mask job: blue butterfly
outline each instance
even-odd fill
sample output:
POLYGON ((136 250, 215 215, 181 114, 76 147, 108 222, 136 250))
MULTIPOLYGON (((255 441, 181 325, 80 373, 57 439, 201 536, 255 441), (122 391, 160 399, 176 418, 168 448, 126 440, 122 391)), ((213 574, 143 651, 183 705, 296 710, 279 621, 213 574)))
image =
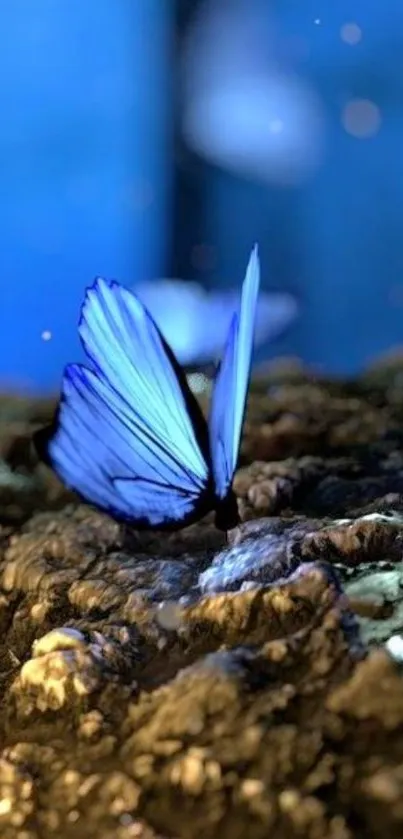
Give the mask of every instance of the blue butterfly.
MULTIPOLYGON (((59 407, 53 426, 36 433, 35 443, 40 454, 66 484, 87 501, 106 511, 118 520, 127 522, 138 528, 179 529, 215 509, 217 528, 224 530, 234 527, 239 521, 236 499, 232 490, 232 482, 238 459, 250 372, 255 317, 260 277, 258 253, 256 245, 250 258, 243 286, 240 307, 232 318, 221 363, 215 381, 208 424, 188 385, 184 372, 148 311, 134 294, 116 283, 99 279, 87 290, 81 314, 79 334, 90 365, 70 364, 65 370, 59 407)), ((215 329, 214 323, 206 323, 206 329, 215 329)))

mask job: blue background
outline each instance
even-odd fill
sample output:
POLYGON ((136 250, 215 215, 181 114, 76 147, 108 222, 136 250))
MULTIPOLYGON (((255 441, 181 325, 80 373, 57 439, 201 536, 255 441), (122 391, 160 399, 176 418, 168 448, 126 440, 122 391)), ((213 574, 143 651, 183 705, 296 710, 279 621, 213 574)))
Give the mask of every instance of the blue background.
MULTIPOLYGON (((131 287, 141 280, 169 274, 176 157, 174 150, 174 0, 17 0, 1 4, 0 57, 0 186, 0 384, 48 390, 58 387, 64 363, 79 357, 76 323, 84 288, 98 274, 116 278, 131 287), (47 342, 40 336, 48 329, 53 337, 47 342)), ((396 0, 383 4, 359 0, 284 2, 255 1, 275 16, 278 38, 298 37, 308 45, 306 56, 293 70, 310 83, 321 98, 326 119, 326 152, 323 164, 305 185, 293 188, 262 186, 208 164, 188 170, 187 199, 181 203, 184 235, 190 218, 200 219, 191 245, 205 243, 219 256, 203 278, 209 285, 239 282, 251 244, 260 239, 264 284, 294 291, 301 301, 301 316, 277 348, 336 372, 355 372, 378 353, 403 342, 403 5, 396 0), (340 118, 341 109, 352 96, 375 101, 383 118, 376 136, 362 141, 345 133, 340 118), (363 31, 362 41, 352 48, 340 40, 340 26, 355 20, 363 31)), ((192 276, 192 263, 183 263, 184 276, 192 276)))
POLYGON ((17 0, 1 4, 0 53, 0 157, 1 163, 0 252, 0 380, 14 386, 48 388, 57 387, 64 363, 77 357, 76 323, 84 289, 98 273, 130 283, 160 274, 165 265, 168 233, 166 222, 170 199, 171 178, 168 154, 171 141, 169 96, 170 82, 168 58, 170 53, 169 4, 162 0, 17 0), (50 341, 43 341, 40 334, 47 329, 53 334, 50 341))

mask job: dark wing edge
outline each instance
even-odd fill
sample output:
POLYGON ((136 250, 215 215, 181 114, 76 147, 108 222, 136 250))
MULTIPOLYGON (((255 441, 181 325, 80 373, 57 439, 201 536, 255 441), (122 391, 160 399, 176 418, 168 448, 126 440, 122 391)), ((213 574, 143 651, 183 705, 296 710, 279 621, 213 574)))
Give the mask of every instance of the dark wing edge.
MULTIPOLYGON (((187 382, 185 374, 175 356, 150 314, 133 293, 124 289, 122 293, 132 296, 137 302, 148 323, 148 328, 154 331, 160 343, 162 350, 170 364, 182 395, 186 411, 191 423, 196 440, 206 464, 206 484, 198 495, 181 491, 179 487, 172 488, 180 505, 188 497, 189 507, 179 520, 160 521, 157 529, 175 530, 199 518, 212 508, 214 495, 212 489, 208 427, 200 407, 187 382)), ((102 371, 83 344, 95 367, 93 371, 78 365, 68 365, 64 373, 61 398, 52 422, 47 426, 37 431, 32 438, 38 455, 45 463, 59 473, 52 448, 52 444, 63 431, 64 418, 71 408, 66 390, 71 374, 79 369, 88 375, 102 377, 102 371)), ((140 494, 144 501, 146 484, 157 497, 163 486, 157 481, 140 479, 116 474, 111 479, 111 484, 116 492, 132 496, 135 487, 143 483, 143 488, 140 494)), ((111 504, 101 503, 80 490, 77 486, 71 486, 80 498, 106 510, 119 520, 129 522, 136 528, 150 528, 149 515, 139 516, 124 513, 111 504)), ((97 278, 87 291, 81 313, 80 326, 85 318, 86 306, 91 305, 90 298, 91 292, 96 295, 99 291, 100 283, 113 293, 121 293, 122 287, 116 282, 107 283, 97 278)), ((168 495, 170 487, 165 484, 164 489, 168 495)), ((70 487, 72 482, 65 481, 70 487)), ((115 390, 114 395, 119 398, 115 390)))

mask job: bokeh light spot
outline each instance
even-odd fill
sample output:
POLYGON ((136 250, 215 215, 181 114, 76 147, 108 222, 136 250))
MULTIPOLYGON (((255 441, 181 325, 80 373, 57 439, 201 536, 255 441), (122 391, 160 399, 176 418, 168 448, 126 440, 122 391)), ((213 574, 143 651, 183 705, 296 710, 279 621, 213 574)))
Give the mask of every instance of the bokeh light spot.
POLYGON ((156 614, 156 622, 164 629, 170 631, 174 631, 179 629, 183 621, 183 612, 179 604, 174 602, 167 601, 159 604, 156 614))
POLYGON ((347 103, 342 114, 342 123, 347 133, 359 139, 369 138, 375 135, 379 130, 381 123, 381 116, 380 111, 376 104, 369 100, 361 99, 354 99, 347 103))
POLYGON ((270 121, 269 125, 269 129, 272 134, 277 134, 281 133, 284 127, 284 122, 280 119, 277 118, 270 121))
POLYGON ((343 42, 351 46, 358 44, 362 38, 362 31, 360 27, 356 23, 352 22, 348 22, 343 25, 340 30, 340 36, 343 42))
POLYGON ((204 373, 190 373, 187 377, 187 381, 189 386, 193 393, 198 394, 208 392, 210 384, 208 378, 204 373))
POLYGON ((51 340, 52 336, 52 334, 50 330, 45 330, 41 333, 41 337, 43 341, 47 341, 51 340))

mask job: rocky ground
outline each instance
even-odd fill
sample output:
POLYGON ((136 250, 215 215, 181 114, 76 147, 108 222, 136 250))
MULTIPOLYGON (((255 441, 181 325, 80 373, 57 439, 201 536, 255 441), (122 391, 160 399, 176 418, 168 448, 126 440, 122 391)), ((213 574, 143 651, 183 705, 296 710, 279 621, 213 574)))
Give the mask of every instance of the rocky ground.
POLYGON ((0 400, 0 631, 0 732, 0 839, 246 839, 400 839, 403 835, 403 359, 396 357, 379 364, 355 382, 325 381, 301 370, 297 364, 278 364, 254 382, 245 431, 241 466, 235 481, 243 522, 226 540, 207 520, 176 535, 127 532, 106 516, 77 502, 35 458, 30 434, 50 417, 50 403, 4 396, 0 400))

